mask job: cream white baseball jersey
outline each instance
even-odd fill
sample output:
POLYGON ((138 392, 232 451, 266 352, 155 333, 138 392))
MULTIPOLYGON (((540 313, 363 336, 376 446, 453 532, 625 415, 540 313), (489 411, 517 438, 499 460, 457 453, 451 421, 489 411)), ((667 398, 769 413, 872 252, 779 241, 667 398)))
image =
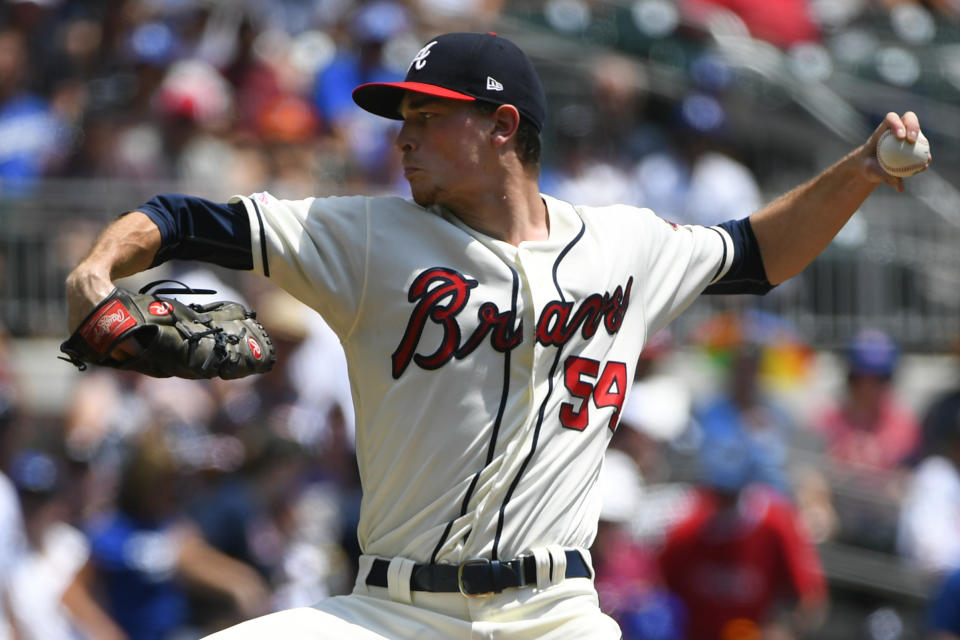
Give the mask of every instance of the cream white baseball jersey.
MULTIPOLYGON (((159 196, 141 208, 159 226, 163 243, 155 259, 193 258, 260 272, 318 311, 340 338, 346 354, 355 410, 356 448, 363 489, 358 535, 364 554, 354 592, 308 608, 275 614, 241 625, 219 637, 241 640, 264 637, 450 638, 468 640, 616 638, 620 630, 600 609, 587 565, 602 502, 598 482, 605 449, 617 425, 643 344, 708 287, 718 292, 759 292, 769 287, 749 222, 677 227, 655 216, 650 210, 620 205, 600 208, 577 207, 545 195, 550 238, 510 245, 478 232, 441 207, 426 209, 402 198, 333 197, 286 201, 260 192, 222 204, 176 195, 159 196)), ((363 84, 351 94, 360 107, 385 118, 404 119, 400 105, 408 91, 446 100, 479 101, 516 108, 524 136, 543 129, 546 95, 530 60, 516 45, 493 34, 453 33, 434 37, 415 57, 403 82, 363 84)))
MULTIPOLYGON (((672 225, 646 209, 624 206, 585 208, 544 196, 550 223, 550 239, 513 246, 477 232, 441 208, 426 209, 401 198, 336 197, 286 201, 262 192, 220 204, 177 194, 159 195, 139 208, 158 224, 163 242, 154 263, 173 258, 204 259, 225 266, 259 271, 318 311, 338 335, 346 352, 356 415, 356 448, 364 490, 358 534, 364 551, 354 592, 311 606, 253 620, 216 635, 217 639, 362 637, 370 639, 436 637, 468 640, 607 639, 620 636, 615 622, 601 612, 587 566, 601 504, 598 479, 605 449, 617 424, 643 343, 707 287, 716 292, 761 292, 769 288, 748 221, 728 222, 715 227, 672 225), (523 589, 468 590, 483 597, 463 597, 467 572, 457 573, 451 590, 448 568, 478 558, 506 563, 520 559, 523 589), (420 575, 431 576, 438 588, 420 589, 420 575)), ((500 566, 490 561, 479 573, 492 581, 500 566)))
POLYGON ((338 334, 346 351, 356 412, 356 448, 364 491, 358 535, 365 553, 388 558, 398 556, 422 562, 457 563, 475 557, 507 560, 546 544, 588 549, 594 537, 600 506, 597 483, 604 451, 617 424, 644 341, 687 306, 707 285, 724 277, 735 255, 731 237, 723 227, 674 226, 645 209, 623 206, 590 209, 544 196, 550 216, 550 239, 514 246, 483 235, 441 209, 428 210, 401 198, 336 197, 286 201, 262 193, 236 198, 250 217, 253 266, 318 311, 338 334))

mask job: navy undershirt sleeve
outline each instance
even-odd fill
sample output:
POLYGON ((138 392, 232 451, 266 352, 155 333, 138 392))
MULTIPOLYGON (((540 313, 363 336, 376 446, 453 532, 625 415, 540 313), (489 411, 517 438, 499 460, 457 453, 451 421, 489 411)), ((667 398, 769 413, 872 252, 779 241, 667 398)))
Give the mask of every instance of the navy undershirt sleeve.
POLYGON ((734 248, 734 258, 733 263, 725 275, 718 281, 705 289, 704 294, 749 294, 762 295, 768 292, 774 287, 767 278, 757 241, 748 217, 740 220, 729 221, 716 225, 727 231, 733 240, 734 248))
POLYGON ((161 247, 154 258, 153 267, 172 259, 199 260, 234 269, 251 270, 253 266, 249 220, 244 205, 240 203, 215 203, 201 198, 177 194, 160 194, 136 209, 147 215, 159 228, 162 240, 161 247))

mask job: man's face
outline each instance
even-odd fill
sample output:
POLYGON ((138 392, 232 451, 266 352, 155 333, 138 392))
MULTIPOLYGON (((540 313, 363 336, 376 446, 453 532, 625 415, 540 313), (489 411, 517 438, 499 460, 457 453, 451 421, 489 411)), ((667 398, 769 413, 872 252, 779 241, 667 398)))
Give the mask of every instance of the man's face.
POLYGON ((484 178, 489 179, 489 165, 493 157, 488 135, 492 129, 492 118, 479 113, 466 101, 436 98, 408 92, 401 103, 400 112, 405 120, 395 142, 401 154, 404 175, 410 185, 414 200, 423 207, 441 203, 454 211, 469 205, 475 195, 482 191, 484 178))

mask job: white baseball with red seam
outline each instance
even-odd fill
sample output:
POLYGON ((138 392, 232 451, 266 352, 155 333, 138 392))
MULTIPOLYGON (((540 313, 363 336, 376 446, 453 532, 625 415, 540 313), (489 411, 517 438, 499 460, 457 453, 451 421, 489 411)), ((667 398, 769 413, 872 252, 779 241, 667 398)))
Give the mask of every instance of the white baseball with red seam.
POLYGON ((930 144, 923 134, 919 133, 916 141, 912 144, 905 139, 897 139, 890 130, 885 130, 878 141, 876 152, 877 158, 882 169, 890 175, 898 177, 908 177, 917 173, 926 167, 930 159, 930 144))

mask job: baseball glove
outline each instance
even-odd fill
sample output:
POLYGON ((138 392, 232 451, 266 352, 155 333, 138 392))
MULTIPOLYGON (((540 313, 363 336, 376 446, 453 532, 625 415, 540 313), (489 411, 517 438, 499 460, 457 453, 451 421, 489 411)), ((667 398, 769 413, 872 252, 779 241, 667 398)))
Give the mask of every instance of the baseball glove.
POLYGON ((146 285, 137 294, 116 287, 84 320, 60 348, 67 357, 59 356, 84 371, 89 364, 136 371, 155 377, 177 377, 195 379, 218 377, 232 379, 269 371, 276 360, 274 344, 262 326, 256 320, 256 313, 235 302, 218 301, 203 305, 182 303, 156 294, 214 294, 213 290, 192 288, 174 280, 160 280, 146 285), (175 282, 183 288, 162 288, 146 293, 154 287, 165 282, 175 282))

